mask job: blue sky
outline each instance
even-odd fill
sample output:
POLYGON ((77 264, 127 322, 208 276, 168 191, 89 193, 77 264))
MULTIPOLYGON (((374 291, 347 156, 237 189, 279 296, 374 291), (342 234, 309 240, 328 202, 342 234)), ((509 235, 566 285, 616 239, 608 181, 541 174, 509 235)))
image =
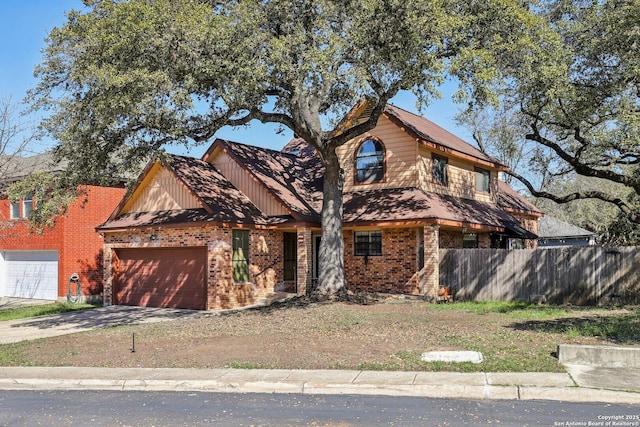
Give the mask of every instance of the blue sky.
MULTIPOLYGON (((4 99, 9 97, 15 102, 20 102, 25 98, 27 90, 35 85, 36 81, 33 76, 34 67, 41 62, 41 52, 45 45, 45 38, 52 28, 63 25, 66 20, 65 13, 72 9, 82 8, 81 0, 0 0, 0 98, 4 99)), ((222 128, 216 136, 250 144, 280 150, 291 137, 290 131, 278 136, 274 127, 256 123, 248 128, 238 129, 222 128)), ((457 127, 453 119, 459 107, 450 101, 450 93, 443 93, 443 99, 435 101, 421 114, 467 141, 471 142, 470 134, 463 128, 457 127)), ((392 100, 393 104, 410 111, 418 113, 413 96, 408 93, 402 93, 392 100)), ((201 146, 188 151, 182 146, 168 148, 169 151, 180 154, 187 154, 199 157, 208 147, 201 146)), ((44 141, 31 148, 35 151, 42 151, 53 143, 49 141, 44 141)), ((451 88, 446 86, 443 92, 451 88)))

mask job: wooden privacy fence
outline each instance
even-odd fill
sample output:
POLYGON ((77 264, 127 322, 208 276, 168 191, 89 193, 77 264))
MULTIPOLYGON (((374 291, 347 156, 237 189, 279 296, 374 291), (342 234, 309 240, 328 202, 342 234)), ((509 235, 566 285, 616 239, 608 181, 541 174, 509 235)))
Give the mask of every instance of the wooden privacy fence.
POLYGON ((573 304, 577 305, 613 303, 636 304, 640 303, 640 248, 632 247, 564 247, 529 250, 479 249, 443 249, 439 250, 440 262, 440 285, 449 287, 456 300, 486 301, 491 300, 542 300, 554 304, 573 304))

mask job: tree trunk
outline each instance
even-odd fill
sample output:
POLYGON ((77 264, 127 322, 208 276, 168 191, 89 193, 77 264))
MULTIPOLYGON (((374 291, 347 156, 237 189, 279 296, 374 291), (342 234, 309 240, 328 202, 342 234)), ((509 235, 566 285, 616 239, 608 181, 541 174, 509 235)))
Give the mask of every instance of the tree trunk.
POLYGON ((343 203, 342 198, 344 178, 335 149, 331 146, 323 154, 325 165, 322 214, 321 222, 322 230, 321 241, 319 250, 318 285, 315 291, 318 296, 331 297, 340 292, 346 291, 346 282, 344 272, 344 243, 342 231, 343 209, 343 203))

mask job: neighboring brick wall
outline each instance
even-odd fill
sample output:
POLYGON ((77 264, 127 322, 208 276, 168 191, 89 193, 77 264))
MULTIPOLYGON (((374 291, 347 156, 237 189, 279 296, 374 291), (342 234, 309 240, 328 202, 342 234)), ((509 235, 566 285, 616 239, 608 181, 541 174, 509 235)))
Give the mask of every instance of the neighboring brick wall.
POLYGON ((233 282, 232 273, 232 229, 225 229, 214 227, 200 227, 198 228, 170 228, 139 230, 105 234, 105 263, 104 268, 105 304, 113 304, 112 259, 112 250, 119 248, 147 248, 203 246, 208 247, 208 275, 207 279, 208 309, 224 309, 244 306, 253 304, 261 297, 272 292, 276 284, 283 280, 283 239, 282 232, 271 230, 250 230, 250 252, 249 256, 251 283, 239 284, 233 282), (154 240, 149 239, 151 235, 157 236, 154 240))
POLYGON ((488 233, 484 233, 482 234, 478 234, 478 247, 482 249, 486 249, 491 248, 491 235, 488 233))
MULTIPOLYGON (((439 244, 441 249, 463 249, 463 234, 462 230, 444 230, 440 230, 439 244)), ((491 233, 477 233, 478 237, 478 248, 491 248, 491 233)))
POLYGON ((417 258, 416 254, 417 242, 416 228, 393 228, 391 229, 382 229, 382 256, 371 256, 367 257, 354 255, 354 234, 352 230, 344 230, 345 250, 345 273, 349 289, 355 291, 359 290, 389 293, 420 294, 420 288, 417 270, 417 258))
MULTIPOLYGON (((10 220, 10 202, 6 199, 0 200, 0 251, 31 251, 54 250, 58 252, 58 297, 64 299, 67 295, 69 279, 74 272, 79 274, 83 296, 100 295, 102 291, 103 241, 94 228, 103 223, 121 200, 125 192, 122 188, 87 186, 87 196, 82 196, 68 208, 67 214, 57 219, 54 227, 45 229, 41 235, 30 231, 27 219, 10 220)), ((75 297, 76 289, 72 287, 72 293, 75 297)))
MULTIPOLYGON (((70 277, 74 273, 79 274, 83 295, 99 295, 103 293, 103 239, 94 229, 106 220, 121 200, 125 193, 124 189, 120 188, 89 186, 86 196, 82 196, 70 206, 67 213, 61 222, 63 245, 59 261, 59 273, 60 281, 59 290, 61 298, 66 296, 70 277)), ((74 288, 71 294, 75 294, 74 288)))

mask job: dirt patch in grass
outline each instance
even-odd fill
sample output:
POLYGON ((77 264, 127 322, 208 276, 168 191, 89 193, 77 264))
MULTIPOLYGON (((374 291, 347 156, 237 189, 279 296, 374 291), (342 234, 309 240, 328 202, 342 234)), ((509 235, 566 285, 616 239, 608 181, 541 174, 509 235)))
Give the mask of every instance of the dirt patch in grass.
POLYGON ((227 314, 204 314, 202 318, 104 329, 35 341, 0 346, 0 365, 125 367, 238 368, 417 370, 475 371, 563 371, 554 356, 559 343, 608 344, 635 344, 631 341, 620 342, 614 337, 582 332, 576 326, 597 323, 612 325, 620 323, 615 319, 624 318, 623 326, 628 336, 639 336, 635 328, 640 327, 640 309, 615 309, 541 308, 513 305, 506 309, 477 310, 477 306, 453 305, 435 305, 419 300, 395 297, 381 297, 358 302, 313 302, 301 299, 282 305, 227 314), (424 363, 420 361, 421 353, 433 350, 475 350, 483 353, 485 361, 479 365, 469 364, 424 363), (135 333, 135 353, 131 350, 135 333))

